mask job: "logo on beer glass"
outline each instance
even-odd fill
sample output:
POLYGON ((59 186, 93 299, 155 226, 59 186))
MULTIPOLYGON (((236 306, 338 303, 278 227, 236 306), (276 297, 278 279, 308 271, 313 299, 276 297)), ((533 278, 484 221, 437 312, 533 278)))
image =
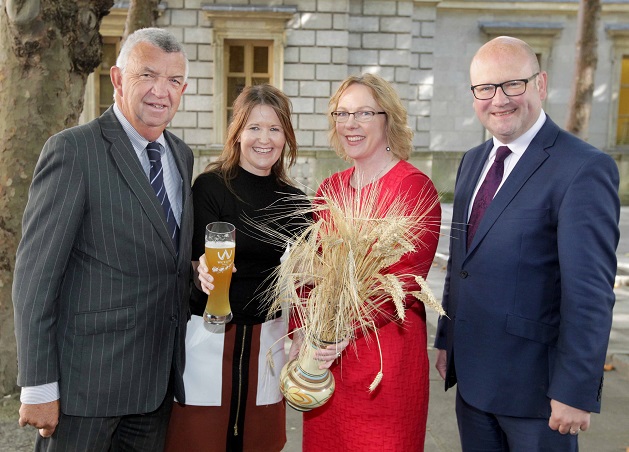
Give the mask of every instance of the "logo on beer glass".
POLYGON ((226 270, 228 265, 229 267, 233 261, 233 251, 228 250, 224 250, 223 252, 218 251, 217 254, 219 264, 221 264, 225 263, 225 264, 222 268, 215 267, 211 271, 221 272, 226 270))
POLYGON ((210 271, 212 274, 228 272, 226 271, 232 272, 232 268, 235 243, 231 242, 225 242, 221 243, 215 242, 206 242, 206 248, 210 253, 215 252, 217 257, 216 261, 216 265, 211 267, 210 271), (222 246, 232 247, 221 251, 222 246))

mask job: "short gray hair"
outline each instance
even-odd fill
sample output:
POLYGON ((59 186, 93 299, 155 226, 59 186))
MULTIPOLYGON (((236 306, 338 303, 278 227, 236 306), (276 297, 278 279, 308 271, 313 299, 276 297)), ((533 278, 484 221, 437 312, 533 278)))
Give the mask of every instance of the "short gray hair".
POLYGON ((124 73, 130 55, 133 48, 141 42, 145 42, 157 47, 167 53, 180 53, 184 56, 185 66, 184 82, 186 81, 189 73, 189 63, 187 55, 184 48, 172 33, 166 30, 158 28, 144 28, 136 31, 128 36, 124 42, 121 48, 115 65, 124 73))

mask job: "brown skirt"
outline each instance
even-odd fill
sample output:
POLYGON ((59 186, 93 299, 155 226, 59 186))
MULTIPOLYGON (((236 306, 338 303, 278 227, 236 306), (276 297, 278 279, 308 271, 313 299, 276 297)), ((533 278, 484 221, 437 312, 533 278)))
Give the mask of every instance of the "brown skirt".
POLYGON ((256 402, 258 383, 258 359, 260 352, 260 339, 261 325, 243 325, 227 324, 225 331, 225 339, 223 351, 221 406, 197 406, 174 403, 166 440, 165 452, 178 452, 184 450, 199 452, 238 451, 255 451, 266 452, 281 451, 286 441, 285 418, 285 405, 283 400, 278 403, 258 406, 256 402))

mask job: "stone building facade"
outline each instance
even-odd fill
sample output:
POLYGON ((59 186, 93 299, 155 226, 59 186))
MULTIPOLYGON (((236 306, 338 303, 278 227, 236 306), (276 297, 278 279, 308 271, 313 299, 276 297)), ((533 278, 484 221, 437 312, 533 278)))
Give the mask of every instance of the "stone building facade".
MULTIPOLYGON (((446 201, 450 199, 458 163, 463 152, 486 139, 486 133, 473 112, 468 73, 470 59, 480 46, 495 36, 509 35, 525 39, 535 49, 543 69, 549 72, 549 95, 543 108, 561 126, 566 120, 576 49, 578 0, 514 1, 490 0, 169 0, 161 4, 158 26, 169 29, 185 44, 190 61, 189 87, 170 129, 194 149, 196 155, 195 174, 199 173, 220 150, 229 116, 229 107, 238 87, 257 81, 269 81, 280 88, 292 99, 294 123, 300 148, 298 165, 293 172, 294 177, 307 188, 314 189, 325 176, 347 166, 328 146, 329 120, 326 113, 328 100, 342 79, 351 74, 374 71, 393 83, 408 108, 410 125, 414 131, 414 152, 410 161, 431 176, 446 201)), ((588 141, 615 157, 621 171, 621 195, 625 204, 629 204, 629 0, 602 0, 602 11, 598 29, 598 62, 588 141)), ((126 6, 118 3, 100 27, 106 43, 115 46, 124 26, 126 6)), ((84 121, 98 115, 99 92, 106 82, 98 83, 98 70, 88 85, 84 121)), ((107 76, 108 62, 104 62, 100 77, 107 76)))

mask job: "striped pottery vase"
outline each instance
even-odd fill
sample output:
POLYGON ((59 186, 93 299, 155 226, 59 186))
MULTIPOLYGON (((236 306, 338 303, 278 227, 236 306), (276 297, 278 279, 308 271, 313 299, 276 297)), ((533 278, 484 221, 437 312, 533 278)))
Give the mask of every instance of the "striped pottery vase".
MULTIPOLYGON (((318 346, 304 342, 306 349, 300 356, 286 363, 282 369, 280 376, 280 390, 289 406, 299 411, 305 412, 321 406, 327 402, 334 392, 335 386, 334 378, 331 372, 327 369, 319 369, 320 361, 314 359, 313 355, 318 346)), ((316 344, 322 346, 329 345, 326 343, 316 344)))

